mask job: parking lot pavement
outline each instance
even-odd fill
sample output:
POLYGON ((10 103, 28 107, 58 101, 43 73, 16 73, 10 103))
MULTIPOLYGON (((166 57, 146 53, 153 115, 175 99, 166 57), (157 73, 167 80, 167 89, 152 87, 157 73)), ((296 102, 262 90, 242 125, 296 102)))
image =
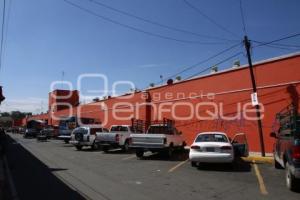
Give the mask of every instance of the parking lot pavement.
POLYGON ((63 199, 58 197, 62 187, 64 190, 63 196, 69 199, 130 199, 134 200, 163 199, 243 199, 299 199, 300 194, 291 192, 286 189, 284 183, 284 170, 275 170, 271 164, 258 164, 254 165, 246 162, 241 161, 234 167, 227 165, 205 165, 198 168, 192 168, 188 162, 186 153, 179 153, 170 160, 163 160, 156 154, 149 154, 144 160, 138 160, 134 154, 127 153, 123 153, 119 150, 110 152, 106 154, 100 151, 92 151, 87 148, 82 151, 78 151, 71 145, 65 144, 61 141, 53 140, 46 142, 38 142, 34 139, 24 139, 19 135, 9 135, 14 139, 10 141, 8 152, 8 158, 19 195, 21 199, 47 199, 40 191, 40 187, 44 188, 44 193, 49 189, 53 193, 58 195, 55 199, 63 199), (23 151, 30 155, 23 157, 20 155, 23 151), (46 173, 38 173, 41 166, 46 173), (39 159, 40 163, 31 161, 39 159), (33 178, 39 175, 39 179, 33 178), (37 180, 39 183, 32 182, 37 180), (264 187, 266 192, 261 189, 264 187), (18 151, 15 149, 23 149, 18 151), (74 195, 79 195, 74 198, 74 195))

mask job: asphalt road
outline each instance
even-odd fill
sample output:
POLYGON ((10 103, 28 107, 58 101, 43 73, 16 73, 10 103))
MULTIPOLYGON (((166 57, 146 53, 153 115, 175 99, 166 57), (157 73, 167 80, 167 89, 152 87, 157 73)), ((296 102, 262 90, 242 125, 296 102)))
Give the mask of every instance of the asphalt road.
POLYGON ((78 151, 71 145, 55 140, 50 140, 46 142, 38 142, 34 139, 25 139, 20 135, 9 134, 11 138, 8 142, 7 149, 7 157, 19 199, 23 200, 48 199, 79 199, 112 200, 127 199, 134 200, 173 199, 207 199, 228 199, 232 200, 261 199, 280 199, 299 200, 300 194, 287 190, 284 181, 284 170, 275 170, 271 164, 253 164, 241 162, 233 168, 227 165, 205 165, 199 169, 191 167, 187 160, 187 154, 179 153, 171 160, 165 161, 157 155, 150 155, 143 160, 136 159, 134 154, 123 153, 117 150, 106 154, 100 151, 92 151, 87 148, 82 151, 78 151))

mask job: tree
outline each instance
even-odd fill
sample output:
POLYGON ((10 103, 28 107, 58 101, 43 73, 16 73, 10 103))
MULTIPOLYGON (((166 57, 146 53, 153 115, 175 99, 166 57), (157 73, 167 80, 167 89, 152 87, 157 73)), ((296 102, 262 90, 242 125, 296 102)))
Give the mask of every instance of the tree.
POLYGON ((182 80, 181 79, 181 76, 177 76, 175 79, 178 81, 182 80))

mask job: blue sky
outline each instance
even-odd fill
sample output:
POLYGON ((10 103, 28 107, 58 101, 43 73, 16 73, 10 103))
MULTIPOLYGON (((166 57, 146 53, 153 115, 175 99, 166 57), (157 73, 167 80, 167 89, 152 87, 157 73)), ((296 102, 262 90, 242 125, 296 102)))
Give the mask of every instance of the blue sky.
MULTIPOLYGON (((107 74, 109 85, 118 80, 126 80, 133 81, 137 88, 146 88, 151 82, 156 83, 160 81, 160 75, 167 77, 183 69, 209 57, 224 49, 229 47, 242 40, 244 35, 242 25, 239 0, 187 0, 219 24, 234 33, 234 35, 227 32, 212 23, 190 7, 182 0, 68 0, 79 6, 118 22, 127 25, 152 33, 187 41, 196 41, 200 43, 186 43, 164 39, 138 32, 96 17, 73 6, 62 0, 6 0, 6 19, 3 61, 0 73, 0 85, 3 85, 6 101, 0 106, 0 111, 19 109, 26 111, 39 112, 46 109, 48 94, 51 82, 62 79, 62 71, 66 72, 64 80, 72 82, 76 88, 77 77, 84 73, 98 73, 107 74), (94 3, 99 2, 120 10, 163 24, 201 34, 234 40, 230 42, 202 37, 173 31, 126 16, 94 3), (213 42, 219 44, 201 44, 201 43, 213 42)), ((250 39, 265 42, 300 32, 300 0, 254 0, 248 1, 242 0, 245 17, 246 30, 250 39)), ((295 48, 283 49, 263 47, 253 49, 253 60, 256 61, 297 51, 295 48)), ((211 66, 243 49, 241 45, 231 51, 180 75, 184 78, 196 73, 207 67, 211 66)), ((242 64, 246 62, 244 53, 218 66, 221 70, 231 66, 234 60, 240 59, 242 64)), ((99 89, 102 83, 95 80, 85 82, 83 89, 99 89)), ((285 44, 300 45, 300 37, 279 42, 285 44)), ((121 93, 129 88, 119 88, 121 93)))

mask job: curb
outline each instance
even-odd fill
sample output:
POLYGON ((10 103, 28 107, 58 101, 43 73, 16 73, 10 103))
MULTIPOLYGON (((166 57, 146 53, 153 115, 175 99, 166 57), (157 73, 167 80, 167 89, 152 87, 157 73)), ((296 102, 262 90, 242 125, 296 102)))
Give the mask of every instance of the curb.
POLYGON ((256 163, 260 163, 273 164, 274 162, 274 158, 272 157, 268 157, 254 156, 250 156, 248 157, 242 157, 242 161, 243 160, 247 162, 256 163))

